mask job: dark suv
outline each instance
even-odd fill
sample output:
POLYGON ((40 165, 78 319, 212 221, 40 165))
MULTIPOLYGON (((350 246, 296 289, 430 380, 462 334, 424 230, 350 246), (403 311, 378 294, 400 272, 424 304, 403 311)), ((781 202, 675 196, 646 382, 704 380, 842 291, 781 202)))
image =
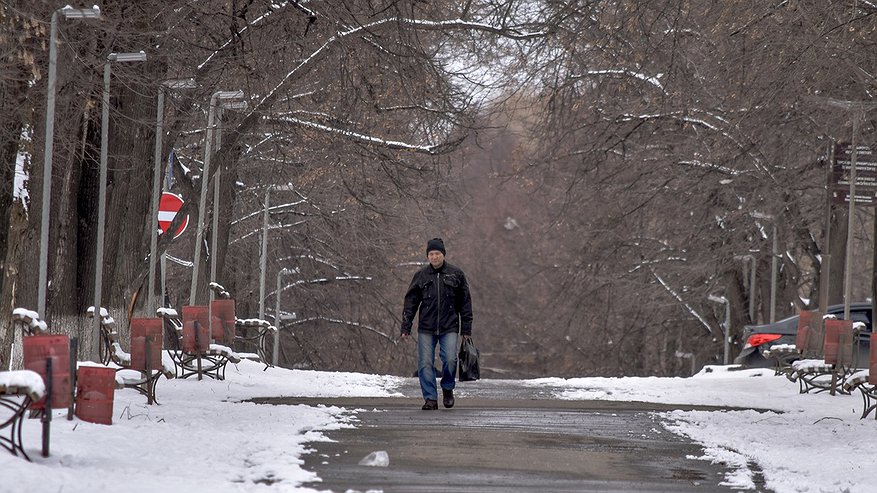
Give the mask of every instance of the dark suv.
MULTIPOLYGON (((799 316, 795 315, 770 324, 744 326, 743 335, 744 345, 739 355, 735 358, 734 363, 749 367, 767 367, 771 364, 762 354, 774 345, 789 344, 794 346, 797 333, 799 316)), ((866 328, 863 333, 859 334, 858 366, 867 367, 870 344, 870 334, 872 330, 872 308, 870 302, 851 303, 850 310, 850 317, 854 322, 858 321, 865 322, 866 328)), ((843 319, 844 305, 830 305, 826 313, 834 315, 839 319, 843 319)))

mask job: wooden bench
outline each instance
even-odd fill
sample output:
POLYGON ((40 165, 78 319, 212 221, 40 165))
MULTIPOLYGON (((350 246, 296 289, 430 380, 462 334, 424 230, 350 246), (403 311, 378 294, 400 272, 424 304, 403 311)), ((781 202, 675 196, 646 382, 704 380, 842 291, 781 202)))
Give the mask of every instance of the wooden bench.
MULTIPOLYGON (((797 360, 791 364, 792 370, 790 379, 799 381, 801 394, 813 390, 817 392, 828 391, 833 395, 837 392, 844 394, 850 393, 845 388, 843 383, 847 377, 858 369, 858 349, 859 333, 865 329, 865 323, 840 320, 827 317, 823 322, 823 327, 821 332, 816 333, 816 338, 811 333, 805 347, 813 348, 817 341, 821 342, 821 359, 813 358, 797 360)), ((818 354, 811 349, 807 354, 818 354)))
MULTIPOLYGON (((40 418, 42 425, 42 457, 49 457, 50 429, 53 408, 67 407, 67 419, 72 421, 74 412, 75 374, 75 355, 77 351, 77 338, 69 338, 65 335, 51 335, 45 322, 41 320, 37 312, 23 308, 15 308, 12 313, 12 322, 14 329, 22 331, 22 353, 25 370, 37 375, 43 387, 43 395, 37 398, 32 394, 23 409, 29 409, 28 418, 40 418), (30 343, 32 352, 27 351, 30 343), (65 360, 68 365, 59 364, 65 360)), ((7 398, 5 406, 10 410, 12 405, 7 398)), ((7 397, 14 395, 9 390, 5 390, 7 397)), ((21 390, 18 385, 13 385, 19 393, 21 390)), ((6 426, 14 426, 12 421, 6 426)), ((30 387, 37 387, 35 383, 30 387)))
MULTIPOLYGON (((871 383, 869 369, 862 369, 848 376, 843 382, 842 387, 845 392, 850 393, 859 390, 863 400, 863 410, 860 418, 864 419, 873 411, 877 408, 877 384, 871 383)), ((877 419, 877 413, 875 413, 875 419, 877 419)))
MULTIPOLYGON (((16 456, 20 453, 26 460, 31 461, 23 447, 22 436, 22 425, 25 418, 26 412, 31 404, 40 400, 48 394, 42 378, 38 373, 28 370, 0 372, 0 408, 5 416, 0 417, 0 444, 16 456)), ((44 439, 48 438, 46 425, 44 421, 44 439)))
MULTIPOLYGON (((233 308, 233 299, 230 293, 220 284, 211 281, 209 288, 214 294, 215 299, 213 303, 214 307, 226 301, 232 300, 232 307, 226 318, 234 319, 234 336, 233 341, 240 357, 264 363, 266 368, 273 366, 271 356, 268 350, 269 339, 274 344, 277 328, 268 321, 256 318, 244 319, 237 318, 233 308), (240 352, 241 345, 255 350, 250 352, 240 352)), ((220 311, 214 309, 214 312, 220 311)))
POLYGON ((260 319, 236 319, 236 323, 237 333, 234 339, 243 344, 251 345, 255 350, 255 352, 237 353, 243 358, 263 363, 266 369, 273 366, 271 355, 268 354, 268 345, 269 337, 273 344, 277 328, 266 320, 260 319))
POLYGON ((828 364, 822 359, 801 359, 794 361, 791 365, 791 370, 789 379, 799 383, 799 389, 800 393, 808 393, 814 389, 816 393, 832 390, 832 381, 836 381, 836 369, 834 365, 828 364))
MULTIPOLYGON (((843 383, 843 388, 848 392, 860 391, 863 401, 863 410, 861 416, 862 419, 866 418, 869 414, 877 408, 877 345, 873 339, 870 348, 869 359, 867 368, 860 370, 848 376, 843 383)), ((875 419, 877 419, 877 413, 875 413, 875 419)))
POLYGON ((799 350, 799 359, 791 361, 789 370, 783 370, 790 381, 799 383, 799 393, 808 393, 814 390, 818 393, 829 389, 833 396, 835 389, 833 382, 837 381, 834 374, 836 370, 834 364, 826 363, 824 359, 825 319, 819 311, 802 311, 799 315, 799 321, 796 337, 795 348, 799 350))
MULTIPOLYGON (((162 350, 161 326, 164 320, 155 319, 158 331, 153 337, 147 337, 142 342, 140 336, 136 335, 134 325, 139 319, 131 319, 132 346, 137 348, 133 357, 121 347, 115 321, 110 317, 105 309, 101 308, 100 312, 101 316, 101 339, 99 349, 100 362, 105 366, 116 365, 116 380, 118 389, 131 388, 146 396, 148 404, 157 403, 156 396, 157 381, 163 376, 168 379, 174 378, 176 373, 172 359, 168 353, 162 350)), ((94 307, 88 307, 87 314, 90 319, 94 317, 94 307)))
POLYGON ((770 346, 769 351, 765 351, 764 356, 771 362, 776 376, 784 375, 792 382, 798 382, 797 370, 793 367, 793 363, 804 358, 806 353, 809 358, 821 357, 821 336, 810 337, 815 330, 821 331, 822 317, 819 311, 800 311, 799 316, 795 344, 783 344, 770 346), (814 344, 818 338, 819 344, 814 344))
POLYGON ((180 317, 176 310, 167 308, 159 308, 156 313, 169 324, 176 333, 176 337, 179 349, 168 351, 175 368, 175 375, 179 378, 187 378, 196 374, 199 380, 204 376, 224 381, 226 365, 230 362, 235 364, 241 362, 241 357, 229 347, 221 344, 210 343, 209 325, 206 307, 184 307, 184 316, 180 317))
POLYGON ((764 356, 770 361, 776 376, 782 375, 791 379, 793 371, 791 364, 801 358, 801 353, 795 345, 791 344, 772 345, 768 351, 764 351, 764 356))

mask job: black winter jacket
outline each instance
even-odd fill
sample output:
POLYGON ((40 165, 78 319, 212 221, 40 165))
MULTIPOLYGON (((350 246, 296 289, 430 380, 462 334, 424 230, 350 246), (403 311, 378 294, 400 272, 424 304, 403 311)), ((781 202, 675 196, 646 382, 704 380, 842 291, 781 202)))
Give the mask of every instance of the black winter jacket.
POLYGON ((471 335, 473 316, 468 283, 462 270, 446 262, 437 270, 428 264, 414 275, 405 297, 401 332, 406 335, 411 333, 414 316, 419 309, 418 331, 425 333, 442 334, 453 332, 459 332, 464 335, 471 335))

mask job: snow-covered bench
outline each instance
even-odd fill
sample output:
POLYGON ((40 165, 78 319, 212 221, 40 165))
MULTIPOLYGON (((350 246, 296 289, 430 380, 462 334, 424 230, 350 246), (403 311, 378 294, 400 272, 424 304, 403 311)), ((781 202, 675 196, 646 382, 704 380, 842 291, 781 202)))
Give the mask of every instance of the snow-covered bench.
MULTIPOLYGON (((265 363, 266 368, 272 366, 271 358, 268 352, 268 344, 269 338, 273 343, 277 328, 266 320, 255 318, 245 319, 237 318, 232 307, 230 311, 234 320, 234 333, 232 339, 239 350, 243 344, 256 351, 246 353, 238 351, 239 357, 265 363)), ((233 300, 231 294, 220 284, 212 282, 208 285, 217 300, 233 300)))
POLYGON ((836 392, 849 393, 842 384, 845 378, 856 370, 856 363, 858 333, 866 329, 863 322, 851 322, 837 319, 832 315, 826 315, 822 321, 821 330, 813 332, 805 342, 807 349, 802 356, 817 355, 791 362, 787 376, 790 380, 799 382, 800 393, 807 393, 813 390, 820 392, 828 390, 833 396, 836 392))
POLYGON ((247 353, 239 352, 238 354, 243 358, 261 362, 266 365, 266 369, 271 366, 271 358, 268 352, 268 344, 269 336, 273 340, 274 336, 277 331, 276 327, 265 320, 256 318, 252 319, 241 319, 237 318, 236 323, 237 330, 236 340, 253 346, 256 351, 247 353))
MULTIPOLYGON (((859 390, 863 399, 863 409, 861 417, 862 419, 866 418, 869 414, 877 408, 877 385, 872 384, 869 377, 870 373, 869 369, 862 369, 848 376, 844 381, 842 386, 843 390, 849 393, 859 390)), ((874 418, 877 419, 877 413, 874 418)))
POLYGON ((799 383, 800 393, 808 393, 814 389, 816 393, 832 389, 832 381, 836 382, 837 378, 835 365, 827 364, 823 359, 803 359, 792 362, 789 379, 799 383))
MULTIPOLYGON (((175 377, 175 368, 171 355, 162 350, 161 338, 159 337, 153 350, 161 353, 161 363, 160 368, 147 368, 145 364, 137 364, 132 366, 132 355, 121 347, 114 319, 108 315, 106 309, 100 308, 101 324, 100 360, 103 365, 116 367, 116 385, 117 389, 131 388, 146 396, 148 404, 155 402, 157 381, 163 376, 169 379, 175 377)), ((90 319, 94 317, 94 306, 88 308, 87 314, 90 319)), ((147 359, 146 354, 138 356, 142 362, 147 359)))
POLYGON ((793 344, 780 344, 771 346, 768 351, 764 351, 764 356, 770 360, 775 371, 775 376, 783 375, 792 380, 792 363, 801 358, 801 351, 793 344))
POLYGON ((230 362, 234 364, 239 363, 243 359, 229 347, 224 345, 211 343, 201 340, 205 333, 203 328, 205 324, 196 320, 187 331, 182 319, 176 310, 168 308, 159 308, 156 314, 173 327, 176 334, 180 349, 168 351, 175 368, 175 373, 178 378, 187 378, 196 374, 200 380, 204 375, 217 380, 224 380, 226 365, 230 362), (185 343, 186 339, 194 340, 194 344, 185 343))
MULTIPOLYGON (((29 462, 30 459, 23 447, 21 429, 26 412, 31 403, 41 400, 46 394, 45 384, 42 378, 38 373, 28 370, 0 372, 0 409, 3 413, 0 417, 0 444, 14 455, 22 454, 29 462)), ((47 445, 48 435, 48 424, 44 420, 44 446, 47 445)))
MULTIPOLYGON (((13 328, 22 330, 22 343, 26 345, 26 339, 35 336, 50 336, 46 322, 40 319, 39 314, 35 311, 24 308, 15 308, 12 313, 13 328)), ((76 343, 76 338, 70 338, 69 343, 69 353, 63 358, 72 362, 68 372, 55 367, 52 373, 62 378, 56 382, 52 394, 58 399, 58 389, 69 388, 69 398, 55 400, 55 404, 62 401, 68 403, 68 419, 72 419, 74 407, 73 400, 75 390, 69 378, 65 379, 64 375, 68 376, 76 370, 72 359, 69 359, 69 354, 75 353, 76 343)), ((43 413, 42 403, 38 403, 37 408, 33 414, 42 414, 42 419, 51 421, 51 413, 43 413)), ((48 455, 48 448, 43 452, 48 455)), ((47 442, 44 447, 49 447, 47 442)), ((37 371, 42 373, 42 369, 37 371)))

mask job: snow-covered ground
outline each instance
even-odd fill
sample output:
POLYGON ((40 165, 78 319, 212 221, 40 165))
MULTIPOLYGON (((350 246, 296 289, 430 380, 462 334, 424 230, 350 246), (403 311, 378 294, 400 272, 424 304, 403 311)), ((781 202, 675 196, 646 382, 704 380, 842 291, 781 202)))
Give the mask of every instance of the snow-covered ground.
MULTIPOLYGON (((279 396, 394 396, 405 379, 400 377, 277 369, 262 371, 263 365, 247 361, 227 370, 227 381, 161 380, 158 386, 159 406, 146 406, 146 398, 129 389, 116 392, 112 426, 66 420, 66 411, 56 411, 52 425, 50 458, 40 457, 40 424, 36 419, 25 422, 24 442, 33 464, 0 450, 0 492, 56 492, 71 493, 101 491, 151 492, 158 491, 216 491, 265 492, 313 491, 300 485, 316 477, 301 467, 306 442, 326 439, 322 432, 355 425, 355 412, 334 407, 256 405, 240 401, 254 397, 279 396)), ((594 378, 526 380, 524 385, 559 387, 557 398, 625 400, 763 408, 775 411, 676 411, 660 413, 668 429, 704 444, 705 454, 698 459, 723 461, 736 467, 726 480, 735 489, 752 488, 751 463, 762 469, 766 485, 777 492, 877 492, 877 421, 859 419, 862 402, 858 395, 799 394, 797 385, 763 370, 728 371, 718 366, 691 378, 594 378)))

